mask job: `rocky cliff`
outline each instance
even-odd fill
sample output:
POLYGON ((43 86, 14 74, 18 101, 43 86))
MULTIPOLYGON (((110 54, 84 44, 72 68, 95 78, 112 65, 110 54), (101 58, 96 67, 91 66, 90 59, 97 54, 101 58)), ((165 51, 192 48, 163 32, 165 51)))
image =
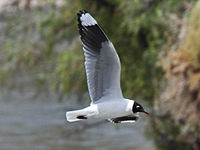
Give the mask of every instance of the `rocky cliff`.
MULTIPOLYGON (((153 130, 158 136, 156 137, 158 145, 163 148, 163 147, 177 150, 180 149, 182 150, 187 149, 200 150, 200 0, 192 10, 190 15, 188 21, 184 38, 178 41, 179 45, 175 50, 169 49, 166 56, 162 61, 162 65, 164 69, 165 73, 166 83, 158 99, 155 103, 154 109, 156 116, 152 121, 153 126, 153 130), (159 142, 165 138, 165 142, 159 142)), ((183 25, 182 28, 186 28, 183 25)))

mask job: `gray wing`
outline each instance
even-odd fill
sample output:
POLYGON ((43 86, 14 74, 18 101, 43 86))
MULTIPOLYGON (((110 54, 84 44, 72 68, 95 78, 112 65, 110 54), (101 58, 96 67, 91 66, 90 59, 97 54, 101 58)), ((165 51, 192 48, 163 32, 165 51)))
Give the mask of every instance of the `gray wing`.
POLYGON ((120 86, 120 75, 121 67, 119 58, 113 45, 109 40, 94 18, 88 13, 85 11, 81 11, 77 14, 78 16, 78 20, 79 24, 78 25, 84 52, 85 58, 85 64, 89 94, 92 101, 93 102, 95 102, 101 98, 105 96, 112 98, 114 98, 119 99, 123 97, 122 94, 120 86))

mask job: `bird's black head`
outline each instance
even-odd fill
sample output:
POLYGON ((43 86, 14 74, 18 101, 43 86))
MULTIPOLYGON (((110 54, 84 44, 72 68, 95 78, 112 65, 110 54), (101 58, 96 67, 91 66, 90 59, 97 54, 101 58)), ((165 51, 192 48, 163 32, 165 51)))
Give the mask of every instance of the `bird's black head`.
POLYGON ((150 114, 144 110, 144 109, 139 103, 135 102, 134 103, 134 104, 132 108, 133 113, 142 112, 146 114, 150 114))

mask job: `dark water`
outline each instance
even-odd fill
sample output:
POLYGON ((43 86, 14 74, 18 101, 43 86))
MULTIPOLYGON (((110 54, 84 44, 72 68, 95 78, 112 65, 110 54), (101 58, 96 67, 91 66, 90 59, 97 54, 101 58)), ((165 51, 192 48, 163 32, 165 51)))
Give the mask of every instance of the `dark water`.
MULTIPOLYGON (((15 93, 4 95, 0 94, 0 150, 81 150, 112 150, 116 149, 131 150, 151 150, 155 149, 152 142, 147 140, 143 135, 143 131, 146 121, 143 119, 141 119, 137 122, 133 124, 127 124, 115 125, 102 121, 96 120, 92 120, 73 123, 67 123, 65 117, 65 110, 70 109, 69 102, 64 102, 60 103, 49 99, 54 99, 49 97, 44 96, 39 100, 34 100, 27 94, 21 94, 14 92, 15 93)), ((140 117, 145 118, 145 115, 140 117)))

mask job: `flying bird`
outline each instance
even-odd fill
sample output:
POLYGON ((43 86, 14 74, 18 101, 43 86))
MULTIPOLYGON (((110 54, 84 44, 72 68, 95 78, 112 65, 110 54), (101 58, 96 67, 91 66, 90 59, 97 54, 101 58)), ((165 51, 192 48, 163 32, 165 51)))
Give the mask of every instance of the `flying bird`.
POLYGON ((86 11, 82 10, 77 13, 78 19, 78 27, 83 48, 85 59, 85 66, 87 79, 87 83, 91 102, 89 106, 80 110, 70 111, 66 112, 66 117, 69 122, 72 122, 91 118, 102 119, 106 119, 114 123, 135 122, 139 117, 139 112, 143 113, 148 114, 140 104, 133 100, 130 100, 123 97, 120 85, 120 77, 121 67, 120 60, 116 51, 113 45, 95 19, 86 11))

